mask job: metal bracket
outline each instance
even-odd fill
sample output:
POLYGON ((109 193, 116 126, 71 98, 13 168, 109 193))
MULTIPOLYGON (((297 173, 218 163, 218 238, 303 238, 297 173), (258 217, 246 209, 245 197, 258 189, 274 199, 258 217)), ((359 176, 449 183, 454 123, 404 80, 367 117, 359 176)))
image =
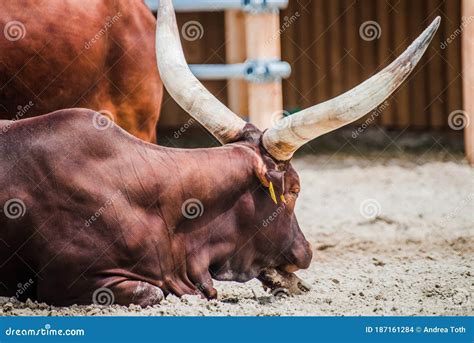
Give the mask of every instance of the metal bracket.
POLYGON ((288 78, 291 74, 291 67, 289 63, 285 61, 273 60, 250 60, 245 63, 246 64, 245 79, 250 82, 258 83, 273 82, 278 81, 282 79, 288 78))
POLYGON ((214 80, 237 79, 241 79, 256 83, 261 83, 276 82, 282 79, 287 78, 291 75, 291 68, 290 64, 284 61, 274 60, 249 60, 244 63, 230 64, 215 64, 203 65, 195 64, 189 66, 194 75, 199 79, 204 80, 214 80))
POLYGON ((281 9, 286 8, 288 4, 288 0, 242 0, 243 5, 242 6, 244 11, 254 14, 269 12, 277 12, 281 9))

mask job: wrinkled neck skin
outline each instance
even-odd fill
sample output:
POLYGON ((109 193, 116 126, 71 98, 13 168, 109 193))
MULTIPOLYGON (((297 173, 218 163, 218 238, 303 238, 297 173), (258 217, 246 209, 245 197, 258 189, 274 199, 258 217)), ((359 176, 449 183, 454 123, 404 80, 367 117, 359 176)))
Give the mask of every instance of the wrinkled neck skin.
POLYGON ((255 172, 262 162, 252 145, 244 143, 236 143, 217 148, 192 150, 159 148, 137 154, 134 152, 137 174, 137 189, 127 192, 138 196, 132 201, 141 202, 141 209, 160 218, 158 226, 153 226, 153 240, 158 244, 157 249, 172 252, 172 258, 161 256, 160 264, 153 274, 158 278, 165 281, 161 286, 165 292, 172 292, 178 295, 193 293, 200 293, 211 299, 217 295, 212 285, 212 278, 223 280, 246 281, 257 276, 261 269, 252 268, 253 260, 241 261, 237 269, 243 272, 235 272, 235 266, 231 266, 230 262, 239 252, 245 238, 239 228, 240 217, 249 209, 249 215, 253 214, 252 192, 261 186, 255 172), (152 192, 143 196, 143 190, 152 190, 152 192))

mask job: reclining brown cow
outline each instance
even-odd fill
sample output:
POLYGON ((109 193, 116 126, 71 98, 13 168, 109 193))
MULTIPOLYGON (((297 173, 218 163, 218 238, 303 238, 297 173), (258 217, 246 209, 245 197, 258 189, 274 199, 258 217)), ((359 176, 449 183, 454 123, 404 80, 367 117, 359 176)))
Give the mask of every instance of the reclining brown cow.
POLYGON ((143 1, 115 0, 30 0, 26 1, 1 1, 0 10, 0 119, 23 119, 66 108, 79 107, 90 108, 113 117, 117 124, 132 134, 144 140, 154 142, 156 138, 156 125, 159 115, 163 90, 156 64, 153 42, 156 20, 143 1))
POLYGON ((15 296, 18 285, 32 280, 33 287, 23 295, 56 305, 85 304, 96 301, 99 293, 104 292, 119 304, 135 303, 144 306, 158 303, 167 294, 200 294, 210 299, 217 296, 212 279, 244 282, 258 277, 265 282, 267 270, 271 268, 283 273, 308 268, 312 257, 312 249, 298 226, 294 210, 300 187, 298 175, 291 165, 292 154, 306 142, 358 119, 382 102, 405 80, 421 58, 440 24, 438 17, 401 56, 385 69, 345 94, 284 119, 282 124, 263 132, 245 122, 218 101, 196 80, 187 67, 180 44, 171 0, 162 0, 158 13, 157 60, 164 84, 177 102, 223 143, 224 147, 190 150, 159 147, 139 140, 113 124, 99 130, 93 125, 98 113, 84 109, 62 110, 40 117, 12 122, 0 121, 0 171, 0 203, 4 211, 0 217, 0 295, 15 296))

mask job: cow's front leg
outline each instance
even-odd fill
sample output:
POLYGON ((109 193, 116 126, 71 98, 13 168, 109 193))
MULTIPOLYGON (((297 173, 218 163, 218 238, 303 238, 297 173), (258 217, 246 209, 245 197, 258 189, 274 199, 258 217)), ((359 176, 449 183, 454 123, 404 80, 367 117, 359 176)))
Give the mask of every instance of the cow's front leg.
POLYGON ((202 281, 197 283, 196 286, 199 291, 208 299, 217 299, 218 294, 216 289, 213 287, 213 283, 211 278, 209 277, 202 281))
MULTIPOLYGON (((127 306, 133 304, 139 305, 143 307, 152 306, 160 303, 164 298, 164 293, 160 288, 146 282, 128 280, 106 287, 109 291, 108 297, 112 299, 114 304, 125 305, 127 306)), ((101 296, 107 299, 106 290, 102 290, 102 295, 100 288, 94 293, 93 302, 97 304, 102 304, 101 296)))
POLYGON ((218 295, 217 290, 214 288, 212 278, 207 267, 207 262, 203 256, 198 259, 189 259, 187 266, 188 277, 194 285, 200 294, 198 295, 203 295, 208 299, 216 299, 218 295), (206 263, 203 263, 204 260, 206 263))

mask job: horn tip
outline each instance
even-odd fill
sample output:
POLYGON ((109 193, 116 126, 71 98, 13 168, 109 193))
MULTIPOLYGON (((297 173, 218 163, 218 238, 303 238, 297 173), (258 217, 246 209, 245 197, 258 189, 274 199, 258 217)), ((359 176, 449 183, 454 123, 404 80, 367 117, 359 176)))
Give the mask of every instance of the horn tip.
POLYGON ((433 29, 437 30, 439 28, 441 21, 441 16, 437 16, 433 21, 431 25, 433 28, 433 29))
MULTIPOLYGON (((422 52, 419 56, 419 58, 431 42, 433 39, 440 25, 441 21, 441 17, 437 16, 432 22, 425 30, 412 44, 412 48, 422 51, 422 52)), ((408 49, 408 51, 412 52, 412 49, 408 49)), ((412 56, 413 57, 416 55, 412 56)))
POLYGON ((425 32, 426 34, 424 42, 425 43, 421 45, 428 45, 431 41, 435 35, 440 25, 441 21, 441 17, 439 16, 437 16, 426 30, 425 32))

